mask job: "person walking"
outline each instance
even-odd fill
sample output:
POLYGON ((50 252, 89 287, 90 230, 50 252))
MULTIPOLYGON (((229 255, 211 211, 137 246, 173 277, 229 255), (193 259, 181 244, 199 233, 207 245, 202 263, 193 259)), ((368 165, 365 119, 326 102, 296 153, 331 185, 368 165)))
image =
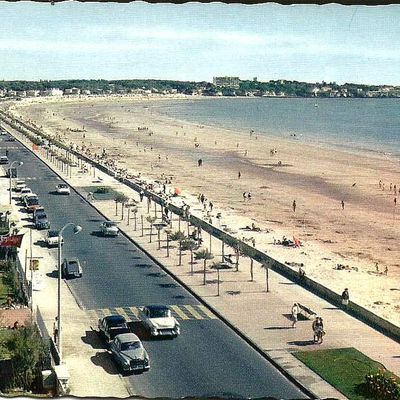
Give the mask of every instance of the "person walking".
POLYGON ((342 210, 344 210, 345 205, 343 200, 342 199, 341 204, 342 210))
POLYGON ((348 288, 345 288, 345 289, 342 293, 341 297, 342 301, 341 299, 342 305, 345 307, 343 308, 347 308, 347 307, 349 303, 349 293, 348 288))
POLYGON ((55 344, 58 344, 58 317, 55 317, 55 320, 53 324, 53 339, 55 344))
POLYGON ((299 310, 297 303, 294 303, 291 310, 292 321, 292 328, 296 328, 296 324, 298 320, 298 316, 299 310))
POLYGON ((323 328, 323 321, 321 317, 316 317, 312 324, 313 334, 313 339, 314 343, 322 343, 323 340, 322 337, 325 334, 323 328))
POLYGON ((144 192, 142 189, 139 194, 140 198, 140 202, 142 202, 144 197, 144 192))
POLYGON ((296 206, 297 206, 296 204, 296 200, 293 200, 292 206, 293 210, 294 213, 296 210, 296 206))
POLYGON ((238 175, 238 179, 242 178, 241 177, 241 172, 239 170, 238 175))

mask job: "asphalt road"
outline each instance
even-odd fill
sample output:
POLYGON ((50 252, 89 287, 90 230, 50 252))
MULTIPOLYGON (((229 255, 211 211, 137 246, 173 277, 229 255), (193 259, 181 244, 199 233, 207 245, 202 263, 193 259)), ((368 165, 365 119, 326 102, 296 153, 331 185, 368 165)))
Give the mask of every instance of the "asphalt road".
MULTIPOLYGON (((22 160, 25 164, 18 168, 18 173, 38 196, 48 215, 52 229, 59 229, 70 221, 79 224, 84 228, 79 235, 74 235, 71 228, 64 231, 65 244, 63 248, 63 257, 79 257, 84 271, 83 278, 67 281, 81 307, 90 310, 104 310, 104 315, 113 307, 135 307, 148 304, 159 304, 176 305, 187 312, 184 305, 198 306, 199 302, 121 234, 118 238, 103 238, 98 235, 99 227, 104 218, 72 190, 71 196, 60 196, 53 193, 60 180, 55 173, 17 142, 7 142, 6 137, 0 136, 0 156, 8 148, 9 161, 22 160)), ((205 397, 216 396, 238 398, 270 397, 285 399, 308 398, 300 390, 227 326, 216 318, 207 318, 203 312, 201 318, 180 319, 182 335, 173 340, 142 340, 150 356, 151 368, 148 372, 123 378, 136 394, 148 397, 205 397)), ((256 312, 252 316, 244 314, 243 318, 257 318, 256 312)))

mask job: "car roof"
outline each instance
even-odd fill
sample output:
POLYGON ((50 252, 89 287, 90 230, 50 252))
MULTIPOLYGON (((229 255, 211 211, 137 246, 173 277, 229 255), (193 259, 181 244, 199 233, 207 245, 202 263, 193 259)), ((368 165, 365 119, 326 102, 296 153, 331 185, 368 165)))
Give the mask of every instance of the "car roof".
POLYGON ((138 337, 138 336, 134 335, 136 334, 130 333, 126 333, 118 335, 116 337, 121 343, 125 343, 135 341, 140 341, 138 337))
POLYGON ((61 183, 57 185, 60 187, 68 187, 68 185, 64 183, 61 183))
POLYGON ((57 236, 59 235, 59 231, 57 230, 49 230, 48 232, 48 236, 57 236))
POLYGON ((144 307, 150 310, 150 311, 159 310, 170 310, 168 306, 164 305, 148 305, 144 307))
POLYGON ((103 318, 108 322, 126 322, 126 320, 123 316, 119 315, 110 315, 103 318))

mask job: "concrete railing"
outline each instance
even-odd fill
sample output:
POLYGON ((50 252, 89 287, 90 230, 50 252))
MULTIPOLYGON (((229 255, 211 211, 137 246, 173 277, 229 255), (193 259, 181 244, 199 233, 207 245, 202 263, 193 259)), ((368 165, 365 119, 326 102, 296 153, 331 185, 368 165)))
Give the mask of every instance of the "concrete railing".
MULTIPOLYGON (((189 222, 194 226, 199 227, 206 232, 222 241, 230 247, 238 249, 247 256, 258 262, 290 280, 295 282, 306 289, 336 306, 341 307, 341 296, 328 288, 306 276, 300 279, 298 273, 285 264, 278 261, 269 256, 265 253, 249 245, 241 240, 205 221, 193 215, 189 215, 189 222)), ((386 335, 392 338, 400 343, 400 327, 397 326, 359 305, 350 301, 345 311, 386 335)), ((52 139, 52 143, 64 150, 68 151, 105 173, 113 177, 117 176, 116 172, 110 168, 70 148, 64 144, 56 140, 52 139)), ((153 201, 161 206, 165 204, 165 200, 157 194, 145 188, 144 184, 138 181, 132 179, 120 178, 119 181, 138 192, 143 190, 145 197, 150 197, 153 201)), ((170 203, 167 207, 175 214, 181 217, 185 214, 182 209, 170 203)), ((34 129, 23 123, 25 128, 40 136, 41 136, 40 130, 34 129)))

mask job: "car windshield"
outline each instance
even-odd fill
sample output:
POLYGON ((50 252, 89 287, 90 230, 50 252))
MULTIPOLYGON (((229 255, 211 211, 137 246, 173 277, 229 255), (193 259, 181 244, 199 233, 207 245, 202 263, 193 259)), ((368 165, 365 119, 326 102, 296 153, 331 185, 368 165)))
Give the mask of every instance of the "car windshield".
POLYGON ((38 199, 36 198, 29 198, 28 203, 30 205, 38 205, 39 203, 38 199))
POLYGON ((117 225, 113 222, 105 222, 105 226, 108 227, 113 227, 117 225))
POLYGON ((59 184, 58 187, 61 188, 67 188, 67 185, 65 184, 59 184))
POLYGON ((43 219, 47 219, 47 218, 46 214, 42 213, 38 215, 37 218, 41 220, 43 219))
POLYGON ((122 351, 138 349, 141 348, 141 343, 138 341, 134 341, 132 342, 127 342, 121 343, 121 349, 122 351))
POLYGON ((58 231, 49 231, 48 233, 48 237, 58 237, 58 233, 59 235, 58 231))
POLYGON ((169 309, 165 308, 161 308, 159 309, 151 309, 150 312, 150 318, 156 318, 171 317, 171 312, 169 309))
POLYGON ((79 269, 78 263, 75 261, 69 261, 68 264, 68 270, 72 272, 77 272, 79 269))

